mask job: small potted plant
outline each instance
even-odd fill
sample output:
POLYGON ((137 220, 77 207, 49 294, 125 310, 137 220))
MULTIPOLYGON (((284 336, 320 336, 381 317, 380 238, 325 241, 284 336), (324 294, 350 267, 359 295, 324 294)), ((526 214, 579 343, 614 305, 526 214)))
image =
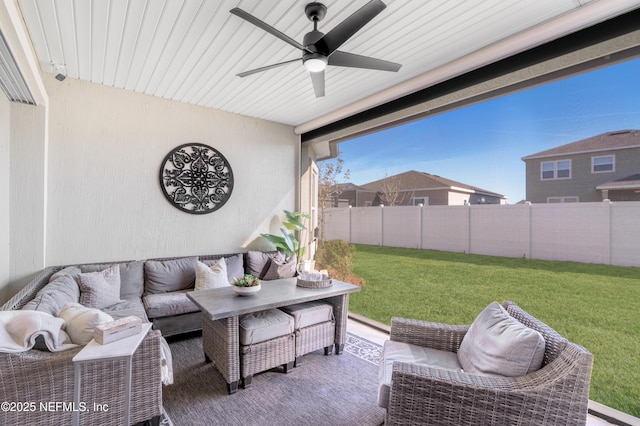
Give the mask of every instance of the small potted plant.
POLYGON ((231 284, 235 292, 241 296, 246 296, 253 295, 261 289, 261 283, 259 279, 250 274, 246 274, 241 278, 236 278, 232 280, 231 284))

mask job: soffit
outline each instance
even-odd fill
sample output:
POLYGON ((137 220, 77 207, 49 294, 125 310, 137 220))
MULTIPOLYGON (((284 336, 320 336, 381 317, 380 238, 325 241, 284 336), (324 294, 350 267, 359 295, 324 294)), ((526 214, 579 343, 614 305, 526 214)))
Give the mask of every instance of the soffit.
MULTIPOLYGON (((228 12, 238 6, 298 41, 313 27, 303 14, 307 1, 265 0, 155 0, 67 1, 17 0, 42 71, 55 74, 61 64, 69 77, 174 100, 297 126, 327 115, 426 74, 539 26, 580 10, 592 4, 612 4, 611 16, 629 10, 632 0, 529 0, 516 2, 499 0, 432 0, 428 1, 386 0, 387 8, 339 49, 396 62, 403 64, 399 73, 332 67, 326 70, 326 97, 315 98, 309 76, 301 64, 296 63, 244 78, 237 77, 235 73, 299 57, 296 49, 228 12)), ((325 2, 328 8, 327 16, 319 25, 320 31, 327 32, 365 4, 366 0, 334 0, 325 2)), ((606 18, 601 15, 583 18, 579 25, 586 26, 606 18)), ((551 39, 562 35, 562 29, 544 36, 551 39)), ((380 98, 370 102, 382 103, 389 99, 380 98)), ((513 50, 527 48, 526 43, 513 50)), ((504 55, 515 53, 505 50, 504 55)))

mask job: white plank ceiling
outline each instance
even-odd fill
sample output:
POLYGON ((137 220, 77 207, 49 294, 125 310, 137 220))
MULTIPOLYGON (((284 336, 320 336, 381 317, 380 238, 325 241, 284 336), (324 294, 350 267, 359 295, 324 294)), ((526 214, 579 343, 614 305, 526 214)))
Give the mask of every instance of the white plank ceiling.
MULTIPOLYGON (((301 63, 294 63, 243 78, 235 76, 240 72, 300 57, 300 51, 228 12, 232 8, 239 7, 300 42, 313 26, 303 12, 308 1, 258 0, 18 0, 42 71, 56 74, 55 65, 62 65, 70 77, 169 99, 293 125, 302 124, 435 69, 471 53, 588 5, 592 0, 386 0, 387 8, 342 46, 340 50, 396 62, 403 65, 398 73, 328 66, 326 72, 326 97, 315 98, 309 75, 301 63)), ((327 16, 318 26, 325 33, 364 5, 368 0, 326 0, 327 16)))

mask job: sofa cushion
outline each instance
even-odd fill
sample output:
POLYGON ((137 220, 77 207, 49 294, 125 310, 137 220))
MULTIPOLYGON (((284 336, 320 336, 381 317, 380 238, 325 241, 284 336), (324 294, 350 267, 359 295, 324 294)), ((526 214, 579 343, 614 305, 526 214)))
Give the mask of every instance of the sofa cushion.
POLYGON ((140 318, 144 322, 149 322, 141 297, 123 300, 113 305, 103 308, 102 311, 112 316, 115 320, 130 316, 135 316, 140 318))
MULTIPOLYGON (((144 289, 144 261, 133 261, 129 262, 117 263, 120 269, 120 279, 121 283, 120 294, 120 299, 126 299, 139 298, 143 295, 144 289)), ((97 272, 103 270, 112 264, 99 263, 101 264, 96 264, 78 265, 82 273, 92 272, 97 272)))
POLYGON ((77 276, 77 280, 80 290, 80 294, 79 303, 87 307, 100 309, 119 302, 120 300, 120 277, 119 273, 120 269, 118 265, 115 264, 101 271, 97 272, 82 273, 77 276))
POLYGON ((51 282, 55 280, 64 275, 68 275, 73 277, 75 278, 78 274, 82 272, 80 268, 77 266, 68 266, 56 272, 50 277, 49 282, 51 282))
POLYGON ((74 277, 80 273, 80 269, 76 267, 68 267, 57 272, 51 276, 49 281, 36 295, 33 299, 23 306, 23 310, 34 310, 48 313, 57 317, 66 304, 70 302, 78 302, 80 294, 78 285, 74 277))
POLYGON ((64 319, 66 331, 73 343, 80 345, 87 345, 93 338, 94 329, 98 325, 113 321, 112 317, 98 309, 86 307, 78 303, 67 303, 60 313, 60 318, 64 319))
POLYGON ((213 265, 209 266, 203 262, 197 261, 196 266, 195 290, 197 291, 209 288, 225 287, 230 285, 227 273, 227 268, 225 258, 219 258, 213 265))
POLYGON ((333 320, 334 318, 332 305, 326 302, 320 301, 312 301, 286 306, 280 308, 281 310, 294 318, 294 326, 296 330, 313 325, 333 320))
POLYGON ((458 359, 465 372, 469 373, 498 375, 505 376, 521 376, 539 369, 543 361, 545 346, 545 340, 539 332, 524 325, 514 318, 497 302, 492 302, 475 319, 462 341, 458 351, 458 359))
POLYGON ((143 301, 146 312, 149 319, 157 318, 199 311, 198 306, 193 303, 185 294, 190 290, 182 290, 182 291, 154 294, 148 294, 143 297, 143 301))
POLYGON ((269 261, 269 265, 267 271, 264 275, 263 280, 272 280, 286 278, 290 278, 296 276, 297 272, 296 268, 297 264, 297 259, 295 254, 286 259, 282 253, 278 253, 269 261))
POLYGON ((239 337, 241 345, 249 345, 263 342, 278 337, 294 333, 294 318, 277 309, 271 309, 269 310, 261 311, 244 315, 240 317, 239 324, 239 337))
MULTIPOLYGON (((225 262, 226 263, 228 280, 230 282, 237 278, 242 278, 244 275, 244 258, 242 252, 237 254, 228 256, 224 256, 225 262)), ((220 259, 206 259, 201 261, 209 266, 213 265, 220 259)))
POLYGON ((187 257, 178 259, 153 261, 149 260, 144 262, 145 288, 145 294, 156 294, 176 291, 193 288, 195 279, 195 272, 197 257, 187 257))
POLYGON ((427 365, 442 369, 453 371, 461 371, 461 366, 455 353, 411 344, 402 342, 388 340, 384 342, 381 360, 378 369, 378 405, 387 409, 389 398, 390 388, 392 376, 393 363, 398 362, 427 365))
POLYGON ((259 278, 259 279, 263 279, 265 275, 269 268, 271 259, 275 256, 277 252, 270 252, 250 251, 246 253, 246 269, 247 273, 259 278))

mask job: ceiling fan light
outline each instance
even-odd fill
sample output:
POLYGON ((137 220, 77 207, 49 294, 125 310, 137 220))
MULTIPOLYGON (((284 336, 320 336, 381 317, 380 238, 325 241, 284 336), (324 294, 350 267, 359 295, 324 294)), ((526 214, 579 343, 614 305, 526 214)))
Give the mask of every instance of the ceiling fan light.
POLYGON ((322 56, 311 58, 305 60, 304 63, 305 68, 310 72, 319 72, 324 71, 327 65, 327 58, 322 56))

